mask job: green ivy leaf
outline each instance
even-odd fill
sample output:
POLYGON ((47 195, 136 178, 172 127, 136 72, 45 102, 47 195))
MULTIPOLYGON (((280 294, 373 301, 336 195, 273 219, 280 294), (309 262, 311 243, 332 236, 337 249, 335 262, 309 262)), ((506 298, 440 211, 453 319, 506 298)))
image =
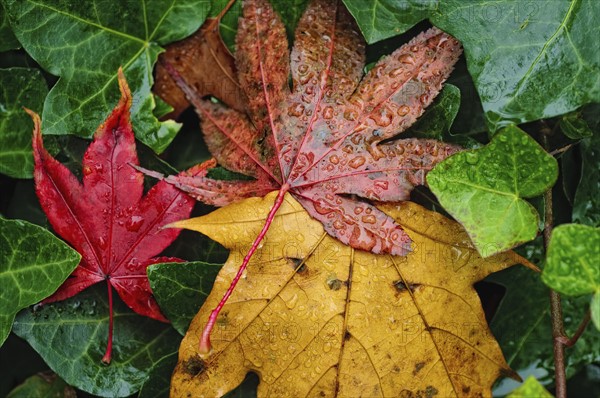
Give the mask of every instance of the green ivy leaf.
POLYGON ((19 310, 36 303, 54 293, 79 263, 81 256, 61 240, 45 229, 21 220, 7 220, 0 217, 0 346, 5 341, 11 329, 15 316, 19 310))
POLYGON ((481 98, 491 132, 511 123, 517 124, 560 115, 574 110, 588 103, 600 101, 600 82, 597 78, 600 68, 600 48, 591 46, 589 38, 600 34, 596 16, 600 14, 600 2, 593 0, 554 0, 551 6, 543 2, 517 2, 510 0, 476 0, 466 3, 461 0, 442 1, 431 18, 432 23, 453 35, 463 43, 469 69, 481 98))
POLYGON ((149 282, 155 297, 162 311, 171 322, 174 328, 183 335, 186 331, 191 321, 198 311, 210 292, 217 274, 222 266, 201 262, 190 262, 188 263, 167 263, 151 265, 147 270, 149 282))
POLYGON ((14 389, 8 394, 6 398, 76 398, 76 392, 55 374, 40 373, 36 375, 32 376, 25 380, 25 382, 14 389))
POLYGON ((154 367, 177 350, 179 335, 170 326, 136 314, 116 297, 114 304, 114 321, 116 325, 113 338, 113 357, 109 367, 100 362, 105 350, 108 330, 108 307, 105 286, 94 286, 67 300, 47 305, 35 310, 25 310, 18 314, 13 327, 13 332, 27 341, 42 357, 51 369, 69 384, 94 395, 121 397, 130 395, 138 391, 154 367))
POLYGON ((524 383, 507 396, 507 398, 533 398, 531 397, 540 398, 551 398, 554 396, 548 392, 538 381, 535 377, 531 376, 526 379, 524 383))
POLYGON ((594 134, 585 120, 581 118, 580 112, 573 112, 568 114, 561 117, 559 124, 561 131, 569 138, 577 140, 583 138, 590 137, 594 134))
POLYGON ((33 159, 31 143, 33 124, 30 117, 23 110, 23 106, 38 112, 42 109, 45 97, 49 92, 45 81, 39 70, 27 68, 10 68, 8 69, 0 69, 0 172, 15 178, 31 178, 33 174, 33 159))
MULTIPOLYGON (((147 380, 143 385, 137 397, 138 398, 169 398, 171 376, 177 363, 178 355, 178 351, 174 351, 171 355, 165 356, 151 371, 147 380)), ((180 337, 177 341, 177 347, 181 339, 180 337)))
POLYGON ((596 131, 595 135, 582 140, 580 144, 582 160, 581 180, 578 185, 574 200, 572 217, 574 222, 593 226, 600 227, 600 173, 597 171, 600 170, 600 131, 596 131))
POLYGON ((81 2, 62 2, 55 0, 3 0, 16 36, 30 55, 47 71, 61 77, 46 99, 43 114, 43 129, 45 134, 60 135, 70 133, 89 138, 118 101, 119 91, 114 89, 118 67, 123 66, 133 94, 132 119, 137 137, 157 152, 162 152, 177 133, 179 125, 172 121, 159 122, 152 113, 156 105, 151 90, 153 80, 152 71, 158 55, 163 50, 160 46, 185 37, 196 31, 206 17, 209 7, 209 0, 176 0, 153 2, 147 0, 106 3, 100 0, 81 2))
POLYGON ((357 0, 343 0, 345 5, 356 20, 365 38, 369 44, 400 34, 405 32, 418 22, 428 17, 438 6, 438 0, 410 0, 406 1, 388 0, 371 1, 357 0))
POLYGON ((411 134, 416 136, 442 140, 444 134, 448 133, 452 124, 458 113, 461 101, 461 97, 460 90, 455 86, 451 84, 446 84, 432 105, 428 108, 423 116, 419 118, 415 124, 409 128, 405 135, 411 134))
MULTIPOLYGON (((554 362, 552 342, 552 334, 549 303, 549 289, 541 280, 539 275, 524 267, 513 267, 487 277, 486 281, 498 284, 506 288, 506 292, 490 324, 491 329, 501 347, 509 366, 517 371, 531 372, 533 368, 539 370, 535 372, 546 383, 551 383, 554 376, 554 362)), ((565 360, 566 364, 567 377, 571 377, 586 365, 600 361, 600 334, 592 328, 587 328, 574 346, 570 348, 565 360)), ((566 334, 570 336, 576 331, 587 310, 590 296, 573 297, 562 296, 563 311, 566 315, 564 322, 566 334)), ((526 253, 521 253, 531 261, 539 264, 544 256, 541 236, 537 239, 525 245, 526 253)))
POLYGON ((9 24, 8 18, 4 9, 2 3, 0 3, 0 52, 16 49, 20 47, 20 44, 14 35, 11 28, 9 24))
POLYGON ((558 169, 556 160, 545 152, 530 136, 515 126, 511 126, 498 133, 491 142, 483 148, 460 152, 440 163, 426 177, 432 191, 446 210, 464 226, 480 254, 486 257, 509 249, 517 245, 535 238, 538 228, 538 215, 533 206, 522 199, 538 196, 554 184, 557 178, 558 169))
POLYGON ((565 224, 557 227, 553 230, 547 254, 547 264, 542 274, 542 281, 551 288, 565 295, 577 296, 586 294, 594 293, 591 304, 592 318, 595 325, 600 325, 600 313, 598 304, 600 293, 600 267, 598 267, 598 259, 600 259, 600 228, 576 224, 565 224))
POLYGON ((590 306, 591 318, 595 326, 599 331, 600 329, 600 294, 597 293, 593 295, 592 300, 590 306))

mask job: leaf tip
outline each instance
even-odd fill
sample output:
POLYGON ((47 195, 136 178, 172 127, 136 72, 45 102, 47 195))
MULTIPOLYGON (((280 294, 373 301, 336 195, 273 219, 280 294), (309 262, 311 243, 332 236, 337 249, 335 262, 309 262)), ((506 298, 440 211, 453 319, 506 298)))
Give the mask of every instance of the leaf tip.
POLYGON ((123 71, 123 67, 119 67, 117 75, 118 75, 118 82, 120 91, 122 96, 120 105, 125 105, 128 110, 131 106, 132 100, 132 95, 123 71))

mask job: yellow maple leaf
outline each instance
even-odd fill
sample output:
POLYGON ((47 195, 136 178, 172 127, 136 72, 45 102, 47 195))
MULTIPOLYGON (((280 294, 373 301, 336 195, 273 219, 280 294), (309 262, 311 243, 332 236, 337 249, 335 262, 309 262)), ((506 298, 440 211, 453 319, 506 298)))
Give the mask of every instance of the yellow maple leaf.
POLYGON ((198 343, 209 314, 230 284, 244 256, 260 231, 276 196, 276 191, 263 198, 252 198, 227 206, 203 217, 179 222, 175 226, 199 231, 230 249, 230 256, 217 278, 211 293, 195 318, 181 344, 178 364, 172 378, 171 396, 220 396, 238 386, 249 371, 257 372, 261 380, 258 396, 376 397, 380 396, 407 397, 491 396, 491 386, 500 375, 513 375, 488 327, 474 284, 489 274, 508 267, 518 261, 518 256, 509 251, 483 260, 473 247, 465 231, 455 222, 411 202, 379 207, 401 225, 413 241, 413 251, 406 257, 379 255, 353 249, 332 238, 291 196, 287 196, 261 246, 249 263, 245 274, 222 311, 212 334, 212 351, 207 355, 199 355, 198 343))

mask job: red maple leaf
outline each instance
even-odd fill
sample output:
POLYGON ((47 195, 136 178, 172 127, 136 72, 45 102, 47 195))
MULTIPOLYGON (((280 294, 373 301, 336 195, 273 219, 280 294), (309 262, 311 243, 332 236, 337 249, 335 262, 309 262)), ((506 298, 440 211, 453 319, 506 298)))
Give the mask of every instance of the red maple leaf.
MULTIPOLYGON (((237 34, 235 60, 240 85, 247 99, 247 115, 202 98, 168 60, 162 64, 195 107, 201 119, 204 138, 213 156, 225 168, 254 177, 253 181, 215 181, 204 174, 196 177, 178 176, 163 177, 157 173, 149 173, 175 185, 201 201, 220 206, 251 196, 260 196, 277 189, 279 194, 268 216, 264 227, 245 258, 229 290, 211 316, 202 336, 201 352, 210 350, 209 336, 218 314, 266 232, 286 193, 292 194, 314 219, 320 220, 329 234, 354 248, 379 253, 406 255, 410 250, 410 238, 395 221, 368 201, 407 201, 414 186, 425 184, 425 173, 437 163, 458 150, 456 146, 432 140, 409 139, 389 141, 413 124, 438 93, 461 53, 461 47, 456 39, 436 28, 429 29, 377 63, 363 79, 365 45, 353 19, 338 1, 318 0, 312 2, 299 22, 290 58, 284 26, 267 0, 245 0, 237 34), (290 72, 293 86, 290 90, 288 79, 290 72)), ((214 159, 205 165, 207 169, 215 165, 214 159)))
POLYGON ((175 229, 162 229, 166 224, 189 217, 195 202, 184 193, 163 182, 159 182, 143 197, 143 174, 130 166, 138 164, 135 141, 130 120, 131 94, 121 70, 119 70, 119 83, 121 98, 114 110, 95 132, 94 137, 83 158, 83 184, 69 170, 50 155, 43 146, 39 115, 27 110, 34 120, 33 149, 35 164, 34 175, 36 191, 42 207, 55 231, 82 255, 81 262, 73 273, 57 291, 44 302, 48 303, 66 299, 99 282, 106 281, 108 285, 109 311, 109 332, 106 353, 102 360, 108 364, 111 359, 113 323, 112 288, 114 288, 126 304, 137 313, 161 321, 168 322, 161 312, 154 298, 147 278, 146 269, 149 265, 160 262, 181 260, 156 256, 174 241, 181 230, 175 229))

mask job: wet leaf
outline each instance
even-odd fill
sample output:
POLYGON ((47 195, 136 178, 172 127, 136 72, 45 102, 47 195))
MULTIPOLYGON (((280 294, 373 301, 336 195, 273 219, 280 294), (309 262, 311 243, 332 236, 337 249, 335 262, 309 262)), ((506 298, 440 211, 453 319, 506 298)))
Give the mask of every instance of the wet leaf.
POLYGON ((372 43, 403 33, 420 21, 428 17, 435 8, 439 7, 438 0, 410 0, 406 1, 382 0, 372 2, 359 0, 342 0, 357 21, 361 31, 368 43, 372 43))
POLYGON ((40 301, 55 292, 77 265, 81 257, 78 253, 45 229, 21 220, 7 220, 0 217, 0 346, 5 341, 10 331, 14 318, 18 311, 40 301))
POLYGON ((0 1, 0 52, 16 49, 20 47, 20 44, 14 35, 10 26, 3 4, 0 1))
POLYGON ((413 252, 404 257, 374 254, 354 249, 330 237, 291 196, 287 196, 264 240, 219 318, 213 336, 213 352, 203 357, 199 355, 198 342, 209 312, 218 302, 237 270, 239 263, 260 230, 277 194, 273 193, 262 199, 254 198, 230 205, 198 219, 182 221, 176 225, 202 232, 231 249, 230 257, 217 278, 213 291, 192 323, 180 348, 179 363, 172 381, 171 395, 213 396, 238 386, 248 371, 256 371, 262 380, 257 394, 303 396, 310 394, 332 396, 427 394, 440 396, 490 394, 491 385, 500 374, 510 373, 499 348, 488 329, 473 283, 516 262, 511 252, 483 260, 473 248, 468 237, 458 224, 410 202, 384 206, 382 210, 401 223, 413 241, 413 252))
MULTIPOLYGON (((194 178, 170 176, 164 179, 197 199, 212 205, 221 206, 248 197, 263 196, 273 190, 290 191, 314 218, 323 223, 328 233, 353 247, 380 253, 404 254, 409 251, 409 239, 398 224, 365 200, 388 201, 407 200, 414 186, 424 184, 424 176, 435 164, 458 150, 457 146, 430 140, 409 139, 390 141, 415 122, 437 95, 461 53, 460 43, 436 28, 422 33, 381 61, 363 78, 364 45, 352 18, 342 6, 322 0, 312 2, 299 22, 293 49, 289 55, 284 25, 266 0, 245 1, 237 36, 236 64, 238 81, 247 99, 245 114, 207 100, 171 65, 164 66, 193 103, 202 121, 202 129, 208 148, 222 167, 255 178, 251 181, 217 181, 204 174, 194 178), (294 85, 290 92, 289 73, 294 85)), ((217 165, 212 159, 200 166, 208 171, 217 165)), ((147 173, 162 179, 162 174, 147 173)))
POLYGON ((483 148, 458 153, 440 164, 428 174, 427 179, 431 189, 445 209, 465 227, 478 250, 482 255, 487 256, 507 250, 517 245, 534 239, 538 231, 538 215, 533 206, 522 199, 538 196, 554 184, 557 178, 558 168, 556 160, 548 154, 527 134, 515 126, 511 126, 498 133, 490 143, 483 148))
POLYGON ((183 335, 186 331, 192 319, 196 314, 211 290, 216 276, 221 266, 202 262, 190 262, 188 263, 168 263, 151 265, 147 270, 149 282, 155 297, 162 311, 171 322, 174 328, 183 335))
MULTIPOLYGON (((107 119, 98 128, 83 158, 83 179, 82 183, 63 165, 51 156, 43 147, 39 116, 30 111, 35 123, 33 141, 36 191, 42 207, 55 231, 75 248, 82 256, 82 261, 70 278, 45 302, 51 302, 66 299, 99 282, 107 282, 110 303, 113 287, 128 306, 138 313, 162 321, 166 321, 153 297, 147 278, 146 269, 150 264, 180 260, 155 257, 174 241, 179 234, 179 230, 162 228, 169 223, 189 216, 194 204, 191 198, 166 183, 156 184, 144 197, 143 192, 143 175, 133 168, 139 163, 130 119, 131 95, 123 74, 119 71, 119 85, 122 96, 120 102, 107 119)), ((110 363, 112 325, 111 321, 105 361, 110 363)))
POLYGON ((600 228, 574 224, 565 224, 557 227, 553 230, 547 254, 547 263, 542 275, 543 282, 554 290, 566 295, 577 296, 593 293, 591 308, 592 319, 596 325, 600 325, 600 308, 598 304, 600 293, 600 269, 597 262, 600 257, 600 228))
POLYGON ((490 130, 495 131, 512 123, 517 124, 552 117, 573 111, 586 104, 600 101, 600 89, 597 78, 600 67, 599 47, 589 47, 589 37, 600 35, 596 16, 600 14, 600 2, 593 0, 555 0, 550 8, 543 2, 516 2, 512 0, 474 0, 467 3, 461 0, 436 1, 432 0, 400 2, 385 0, 374 2, 364 2, 356 0, 345 0, 369 43, 401 33, 420 20, 427 18, 436 26, 453 35, 463 44, 470 73, 473 78, 483 105, 490 130), (395 16, 393 9, 410 8, 401 17, 395 16))
POLYGON ((76 398, 76 393, 74 389, 69 386, 61 379, 56 375, 52 373, 42 373, 29 377, 25 382, 14 389, 8 394, 6 398, 76 398))
POLYGON ((449 133, 451 127, 458 113, 461 101, 461 97, 460 90, 455 86, 450 84, 446 84, 438 97, 425 113, 407 132, 407 134, 413 134, 416 136, 441 140, 445 134, 449 133))
POLYGON ((131 1, 117 2, 109 6, 101 1, 68 3, 49 0, 38 1, 4 0, 5 6, 15 33, 27 52, 48 72, 61 77, 46 99, 43 114, 45 133, 59 135, 70 133, 89 138, 93 130, 106 117, 108 112, 119 100, 112 88, 117 78, 116 70, 122 65, 132 85, 133 97, 132 119, 140 140, 158 152, 163 151, 178 131, 179 126, 171 121, 159 122, 152 113, 156 103, 150 90, 153 82, 152 69, 162 45, 188 36, 198 28, 208 13, 209 5, 208 0, 175 0, 168 2, 131 1))
POLYGON ((600 129, 598 129, 593 136, 582 140, 580 145, 582 156, 582 163, 581 178, 575 196, 573 207, 573 221, 592 226, 600 227, 600 173, 597 171, 600 170, 600 129))
MULTIPOLYGON (((27 114, 22 109, 23 105, 36 111, 41 111, 48 89, 42 74, 37 69, 21 68, 0 69, 0 172, 14 178, 31 178, 33 174, 33 157, 31 147, 31 132, 33 124, 27 114)), ((52 152, 56 152, 53 148, 52 152)))
POLYGON ((506 398, 551 398, 554 396, 548 392, 533 376, 529 376, 524 382, 521 386, 509 394, 506 398))
MULTIPOLYGON (((541 280, 540 275, 522 267, 514 267, 491 275, 485 280, 505 286, 506 292, 494 317, 489 326, 499 342, 508 364, 521 374, 537 369, 536 376, 545 383, 553 383, 554 369, 553 346, 547 342, 552 340, 552 332, 550 314, 549 289, 541 280)), ((575 345, 569 348, 565 361, 568 379, 588 364, 600 361, 600 334, 592 327, 588 327, 575 345)), ((588 309, 591 296, 582 296, 576 297, 562 296, 565 332, 569 337, 574 334, 588 309)), ((525 246, 529 260, 539 264, 544 256, 541 237, 525 246)))
POLYGON ((560 120, 559 124, 562 132, 568 137, 572 139, 580 139, 593 136, 593 132, 592 131, 585 120, 581 116, 580 112, 574 112, 563 116, 560 120))
POLYGON ((95 286, 72 298, 59 302, 45 305, 35 310, 25 310, 18 314, 13 329, 14 333, 23 338, 41 355, 46 363, 62 378, 70 385, 94 395, 117 397, 125 397, 137 392, 155 366, 175 351, 179 336, 176 331, 167 325, 135 314, 122 302, 116 298, 114 305, 114 319, 117 326, 113 336, 115 354, 109 367, 99 361, 104 354, 109 322, 109 305, 107 300, 105 287, 95 286))

